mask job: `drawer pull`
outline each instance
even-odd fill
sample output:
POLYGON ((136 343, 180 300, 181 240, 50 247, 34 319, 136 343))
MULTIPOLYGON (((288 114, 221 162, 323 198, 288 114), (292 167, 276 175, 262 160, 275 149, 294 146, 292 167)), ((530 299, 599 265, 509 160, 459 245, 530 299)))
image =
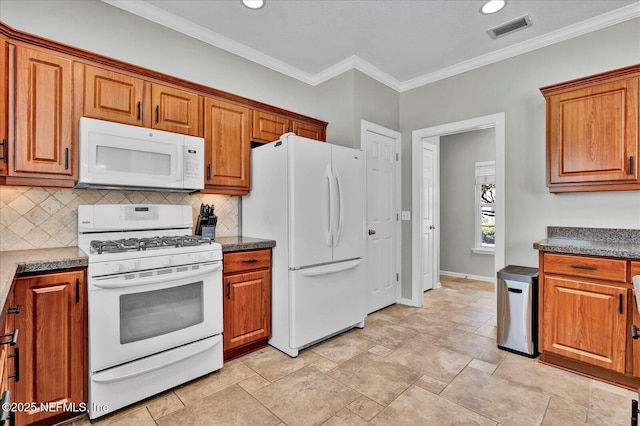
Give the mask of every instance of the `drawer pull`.
POLYGON ((593 266, 581 265, 571 265, 571 268, 577 269, 590 270, 594 271, 597 270, 597 267, 593 266))
POLYGON ((18 336, 18 329, 15 329, 12 333, 2 334, 1 337, 11 337, 11 339, 10 340, 0 341, 0 345, 4 345, 8 344, 11 346, 15 346, 17 342, 18 336))
POLYGON ((243 259, 242 262, 245 263, 254 263, 258 262, 258 259, 243 259))
POLYGON ((14 307, 9 307, 7 310, 7 314, 19 314, 20 312, 21 305, 17 305, 14 307))

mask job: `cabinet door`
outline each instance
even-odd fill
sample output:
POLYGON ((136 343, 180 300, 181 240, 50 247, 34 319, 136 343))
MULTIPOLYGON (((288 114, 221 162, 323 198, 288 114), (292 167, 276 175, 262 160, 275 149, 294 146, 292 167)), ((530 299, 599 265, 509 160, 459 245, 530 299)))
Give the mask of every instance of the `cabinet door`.
POLYGON ((151 88, 152 120, 151 127, 155 129, 185 134, 193 136, 201 136, 200 116, 201 110, 201 97, 193 93, 157 84, 151 84, 151 88))
MULTIPOLYGON (((21 306, 21 313, 15 317, 16 326, 19 330, 20 368, 20 379, 15 385, 15 402, 28 402, 77 405, 86 401, 86 361, 87 357, 86 293, 84 271, 75 271, 22 278, 18 279, 15 286, 15 302, 21 306)), ((26 424, 62 414, 59 412, 48 412, 38 409, 30 411, 20 411, 16 412, 18 424, 26 424)))
POLYGON ((549 184, 582 183, 633 182, 639 181, 638 163, 638 78, 633 78, 597 85, 552 96, 548 99, 549 184))
MULTIPOLYGON (((634 377, 640 377, 640 339, 632 339, 632 373, 634 377)), ((638 307, 635 296, 635 292, 636 291, 632 290, 632 307, 633 305, 632 314, 632 324, 636 326, 640 331, 640 315, 638 311, 638 307)))
POLYGON ((88 65, 84 65, 84 116, 132 125, 142 125, 142 106, 144 87, 144 80, 88 65))
POLYGON ((249 135, 250 115, 250 109, 231 103, 205 98, 205 121, 204 125, 205 147, 205 185, 221 189, 228 188, 231 192, 235 190, 245 195, 249 189, 250 181, 250 139, 249 135))
POLYGON ((626 288, 596 284, 548 275, 545 279, 543 318, 543 350, 622 373, 625 371, 625 349, 628 332, 627 327, 626 288))
POLYGON ((291 131, 302 137, 313 139, 321 141, 325 141, 325 131, 324 127, 316 126, 311 124, 294 121, 292 121, 291 131))
POLYGON ((0 176, 6 175, 8 170, 8 118, 8 78, 4 77, 9 75, 8 60, 8 44, 6 43, 6 39, 0 36, 0 73, 3 77, 0 80, 0 165, 0 176))
POLYGON ((224 289, 225 293, 223 310, 224 314, 223 346, 225 351, 239 347, 270 336, 271 326, 271 297, 270 293, 271 285, 271 269, 239 274, 224 275, 224 289))
POLYGON ((74 176, 72 140, 73 108, 72 61, 46 52, 18 46, 15 49, 15 159, 13 166, 14 174, 29 173, 47 174, 49 177, 74 176))
POLYGON ((261 111, 255 111, 254 109, 252 116, 252 135, 250 139, 267 143, 280 139, 281 135, 290 131, 290 120, 286 118, 261 111))

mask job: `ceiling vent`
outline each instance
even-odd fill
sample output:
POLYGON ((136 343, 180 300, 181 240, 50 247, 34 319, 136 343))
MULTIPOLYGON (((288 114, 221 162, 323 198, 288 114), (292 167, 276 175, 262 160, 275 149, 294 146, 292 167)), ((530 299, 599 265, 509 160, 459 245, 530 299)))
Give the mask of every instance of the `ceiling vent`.
POLYGON ((532 24, 531 20, 528 14, 520 17, 495 27, 488 29, 487 31, 491 37, 491 38, 496 39, 520 30, 531 26, 532 24))

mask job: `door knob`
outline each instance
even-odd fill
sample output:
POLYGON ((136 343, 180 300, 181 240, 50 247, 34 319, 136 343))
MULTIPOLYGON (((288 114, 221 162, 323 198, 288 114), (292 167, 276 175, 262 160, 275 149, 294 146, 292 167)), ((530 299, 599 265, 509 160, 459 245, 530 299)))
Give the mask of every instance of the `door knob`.
POLYGON ((376 231, 373 229, 369 229, 368 232, 369 235, 375 235, 376 231))
POLYGON ((435 229, 436 227, 434 225, 430 225, 429 228, 431 230, 435 229))

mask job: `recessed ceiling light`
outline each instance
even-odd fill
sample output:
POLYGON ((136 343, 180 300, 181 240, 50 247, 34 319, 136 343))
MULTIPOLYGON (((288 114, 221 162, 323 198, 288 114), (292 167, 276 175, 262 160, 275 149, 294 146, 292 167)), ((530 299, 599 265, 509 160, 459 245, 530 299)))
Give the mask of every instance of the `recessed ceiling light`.
POLYGON ((492 14, 497 12, 501 10, 506 5, 506 1, 504 0, 488 0, 482 7, 480 11, 484 14, 492 14))
POLYGON ((264 0, 242 0, 242 3, 247 7, 251 9, 259 9, 264 6, 264 0))

